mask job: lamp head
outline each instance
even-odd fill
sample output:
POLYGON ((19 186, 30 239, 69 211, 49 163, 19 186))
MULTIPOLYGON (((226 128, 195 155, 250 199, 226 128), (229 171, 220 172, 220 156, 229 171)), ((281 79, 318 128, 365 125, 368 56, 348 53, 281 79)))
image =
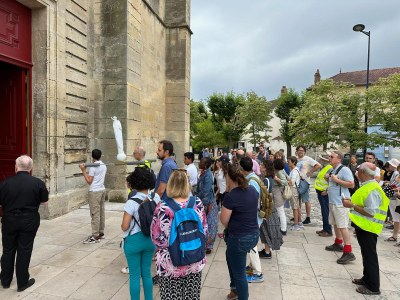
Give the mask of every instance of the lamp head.
POLYGON ((363 32, 364 28, 365 30, 365 25, 361 24, 356 24, 358 25, 353 26, 353 31, 359 32, 363 32))

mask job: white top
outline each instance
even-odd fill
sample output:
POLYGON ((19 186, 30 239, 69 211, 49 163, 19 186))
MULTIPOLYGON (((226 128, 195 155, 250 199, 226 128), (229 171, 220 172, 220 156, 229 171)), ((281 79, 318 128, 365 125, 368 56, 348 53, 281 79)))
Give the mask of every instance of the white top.
POLYGON ((190 185, 192 186, 197 185, 198 175, 197 169, 193 162, 192 164, 187 165, 187 173, 189 177, 190 185))
POLYGON ((304 157, 300 159, 298 158, 297 168, 298 168, 301 174, 302 179, 303 178, 309 183, 311 182, 311 178, 306 175, 309 171, 310 172, 313 168, 318 162, 308 156, 304 156, 304 157))
MULTIPOLYGON (((139 209, 139 205, 136 201, 129 199, 128 199, 124 206, 124 211, 128 213, 129 215, 134 216, 139 224, 140 224, 138 209, 139 209)), ((123 233, 123 237, 129 236, 128 235, 128 234, 132 235, 141 231, 140 227, 137 225, 133 217, 132 218, 129 228, 123 233)), ((141 200, 145 200, 147 197, 150 201, 151 199, 151 195, 150 193, 147 195, 143 193, 139 192, 134 196, 131 198, 137 198, 141 200)), ((156 192, 153 201, 157 203, 157 204, 161 201, 159 196, 156 192)))
POLYGON ((226 181, 222 168, 215 173, 215 176, 219 193, 224 193, 226 190, 226 181))
POLYGON ((375 177, 379 176, 380 177, 381 176, 380 171, 382 170, 378 167, 376 167, 375 172, 375 177))
POLYGON ((92 183, 89 187, 89 191, 92 192, 96 192, 105 190, 104 182, 107 169, 106 165, 101 161, 99 160, 100 161, 95 162, 100 164, 101 165, 97 167, 93 167, 89 168, 89 170, 88 175, 94 177, 92 183))
POLYGON ((300 182, 300 172, 298 168, 296 167, 298 166, 294 167, 291 171, 289 175, 289 177, 293 185, 294 186, 298 186, 300 182))

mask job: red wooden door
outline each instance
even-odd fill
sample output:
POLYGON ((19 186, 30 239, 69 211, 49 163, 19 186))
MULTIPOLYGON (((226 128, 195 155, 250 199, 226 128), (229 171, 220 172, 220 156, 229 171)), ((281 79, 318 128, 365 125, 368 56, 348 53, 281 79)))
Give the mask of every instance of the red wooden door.
POLYGON ((0 0, 0 181, 9 176, 15 174, 15 159, 22 154, 30 154, 30 134, 31 122, 30 118, 31 98, 30 88, 28 85, 30 77, 32 64, 31 47, 31 10, 15 0, 0 0))
POLYGON ((26 74, 26 70, 20 67, 6 63, 0 61, 0 149, 0 181, 11 175, 15 174, 15 159, 22 154, 27 154, 27 136, 28 132, 26 111, 27 113, 27 103, 26 84, 25 80, 26 74))

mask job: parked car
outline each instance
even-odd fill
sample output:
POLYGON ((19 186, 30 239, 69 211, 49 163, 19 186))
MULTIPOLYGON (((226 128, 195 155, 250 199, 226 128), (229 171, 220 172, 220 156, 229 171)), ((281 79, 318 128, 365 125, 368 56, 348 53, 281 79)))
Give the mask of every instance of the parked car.
MULTIPOLYGON (((342 163, 342 164, 346 166, 350 163, 350 159, 351 155, 350 153, 345 153, 344 156, 342 163)), ((358 165, 364 162, 364 160, 363 153, 357 152, 356 155, 357 159, 357 163, 358 165)))

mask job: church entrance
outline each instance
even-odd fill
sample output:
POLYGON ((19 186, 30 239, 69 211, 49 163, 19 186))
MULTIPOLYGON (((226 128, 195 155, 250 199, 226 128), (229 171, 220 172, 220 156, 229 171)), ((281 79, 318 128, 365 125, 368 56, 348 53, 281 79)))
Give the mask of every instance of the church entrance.
POLYGON ((31 155, 30 143, 31 129, 31 98, 30 81, 31 59, 31 11, 27 8, 16 1, 4 0, 0 0, 0 181, 14 174, 15 159, 22 154, 26 154, 31 155))

